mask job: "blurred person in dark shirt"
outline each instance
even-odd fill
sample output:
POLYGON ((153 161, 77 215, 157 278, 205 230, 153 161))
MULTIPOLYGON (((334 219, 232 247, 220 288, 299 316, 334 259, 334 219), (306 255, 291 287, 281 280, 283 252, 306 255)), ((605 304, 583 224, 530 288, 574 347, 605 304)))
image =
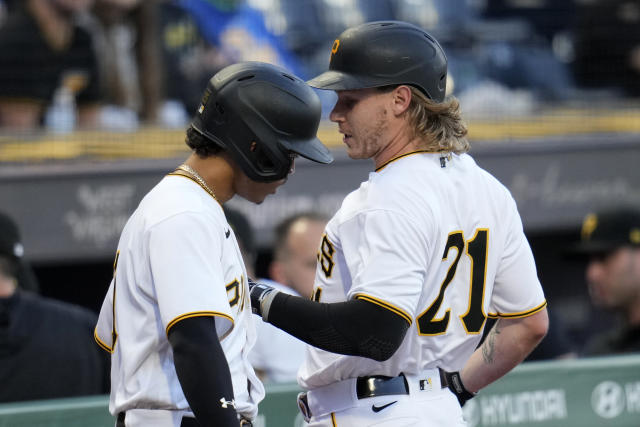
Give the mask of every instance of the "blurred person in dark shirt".
POLYGON ((159 22, 159 0, 94 0, 91 16, 93 19, 87 20, 87 25, 91 32, 96 47, 102 92, 105 104, 128 111, 144 123, 155 124, 158 120, 161 103, 164 97, 162 82, 163 74, 159 22))
POLYGON ((572 252, 587 259, 587 265, 585 274, 590 297, 595 307, 614 313, 618 316, 618 322, 612 329, 593 335, 584 346, 583 356, 598 356, 640 352, 640 209, 633 207, 619 207, 588 214, 584 219, 581 234, 582 240, 572 252))
POLYGON ((24 0, 13 7, 0 29, 0 112, 0 126, 14 130, 28 130, 38 127, 42 122, 45 111, 56 93, 70 95, 77 105, 77 124, 81 126, 95 126, 99 116, 99 89, 96 60, 90 35, 75 24, 75 18, 90 7, 94 0, 24 0))
POLYGON ((167 99, 180 104, 188 116, 194 115, 200 103, 203 89, 212 75, 231 63, 228 59, 224 57, 216 45, 211 43, 204 38, 196 20, 192 14, 183 7, 183 3, 178 0, 160 0, 159 11, 159 42, 163 59, 164 89, 167 99))
POLYGON ((102 394, 108 392, 108 361, 93 343, 92 335, 97 316, 88 309, 44 297, 26 289, 37 290, 35 278, 23 257, 24 251, 17 226, 11 218, 0 212, 0 385, 0 402, 10 402, 102 394))

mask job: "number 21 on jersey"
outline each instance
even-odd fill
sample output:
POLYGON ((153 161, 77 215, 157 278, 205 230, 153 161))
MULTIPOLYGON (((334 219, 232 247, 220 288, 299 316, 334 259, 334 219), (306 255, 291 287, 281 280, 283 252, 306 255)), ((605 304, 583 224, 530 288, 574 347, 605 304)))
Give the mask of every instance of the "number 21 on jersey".
POLYGON ((460 262, 464 262, 468 259, 461 260, 463 252, 471 263, 471 271, 469 287, 469 299, 467 312, 459 316, 468 334, 476 334, 481 331, 487 316, 484 312, 483 307, 484 292, 485 286, 489 229, 477 229, 473 238, 465 242, 463 231, 456 231, 449 234, 442 258, 443 262, 448 259, 451 252, 455 250, 455 257, 440 287, 438 295, 428 308, 417 317, 418 334, 428 336, 445 334, 450 322, 451 310, 447 309, 444 315, 438 319, 434 318, 442 306, 446 290, 454 278, 460 262))

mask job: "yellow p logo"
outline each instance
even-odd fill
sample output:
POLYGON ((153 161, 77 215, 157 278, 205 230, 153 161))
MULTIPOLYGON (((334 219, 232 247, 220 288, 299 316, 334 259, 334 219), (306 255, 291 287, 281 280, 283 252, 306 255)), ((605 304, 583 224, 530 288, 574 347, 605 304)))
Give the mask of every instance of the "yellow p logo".
POLYGON ((338 49, 340 45, 340 40, 338 39, 336 39, 333 44, 332 46, 331 53, 331 58, 336 52, 337 54, 338 49))
POLYGON ((589 240, 594 230, 596 229, 598 221, 596 214, 591 213, 585 217, 582 225, 581 236, 583 240, 589 240))

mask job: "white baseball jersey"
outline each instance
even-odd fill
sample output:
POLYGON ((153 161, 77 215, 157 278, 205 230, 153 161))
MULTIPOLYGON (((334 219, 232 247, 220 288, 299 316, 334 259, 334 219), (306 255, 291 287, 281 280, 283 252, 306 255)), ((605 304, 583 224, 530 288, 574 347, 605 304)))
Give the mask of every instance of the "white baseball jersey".
POLYGON ((264 396, 264 389, 248 360, 248 353, 255 340, 255 332, 248 293, 247 274, 234 233, 225 218, 221 205, 194 181, 184 176, 169 174, 146 195, 125 226, 120 239, 114 269, 114 277, 102 306, 95 333, 96 340, 103 348, 112 353, 110 411, 114 414, 136 408, 190 411, 175 370, 172 349, 167 337, 169 329, 182 319, 197 316, 214 316, 217 332, 229 366, 233 383, 234 396, 211 396, 212 405, 224 397, 228 402, 234 398, 237 412, 253 419, 257 413, 257 404, 264 396))
POLYGON ((460 370, 480 341, 486 317, 524 317, 540 311, 546 304, 530 248, 525 236, 515 202, 507 189, 488 173, 479 167, 469 155, 451 155, 448 160, 437 153, 415 152, 396 158, 370 174, 368 181, 346 197, 340 209, 327 225, 320 247, 314 294, 315 300, 332 303, 357 298, 377 304, 403 317, 411 325, 399 349, 388 361, 380 362, 366 358, 336 354, 310 347, 298 378, 302 388, 311 389, 344 379, 367 375, 417 374, 425 369, 440 367, 446 370, 460 370))

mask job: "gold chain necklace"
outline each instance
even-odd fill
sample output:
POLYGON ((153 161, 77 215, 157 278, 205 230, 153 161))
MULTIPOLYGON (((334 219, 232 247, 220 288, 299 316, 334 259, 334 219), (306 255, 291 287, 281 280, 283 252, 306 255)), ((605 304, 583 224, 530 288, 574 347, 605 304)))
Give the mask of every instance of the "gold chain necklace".
POLYGON ((177 169, 181 170, 192 176, 214 199, 217 199, 214 193, 211 188, 207 185, 205 181, 193 168, 186 164, 181 164, 177 169))

